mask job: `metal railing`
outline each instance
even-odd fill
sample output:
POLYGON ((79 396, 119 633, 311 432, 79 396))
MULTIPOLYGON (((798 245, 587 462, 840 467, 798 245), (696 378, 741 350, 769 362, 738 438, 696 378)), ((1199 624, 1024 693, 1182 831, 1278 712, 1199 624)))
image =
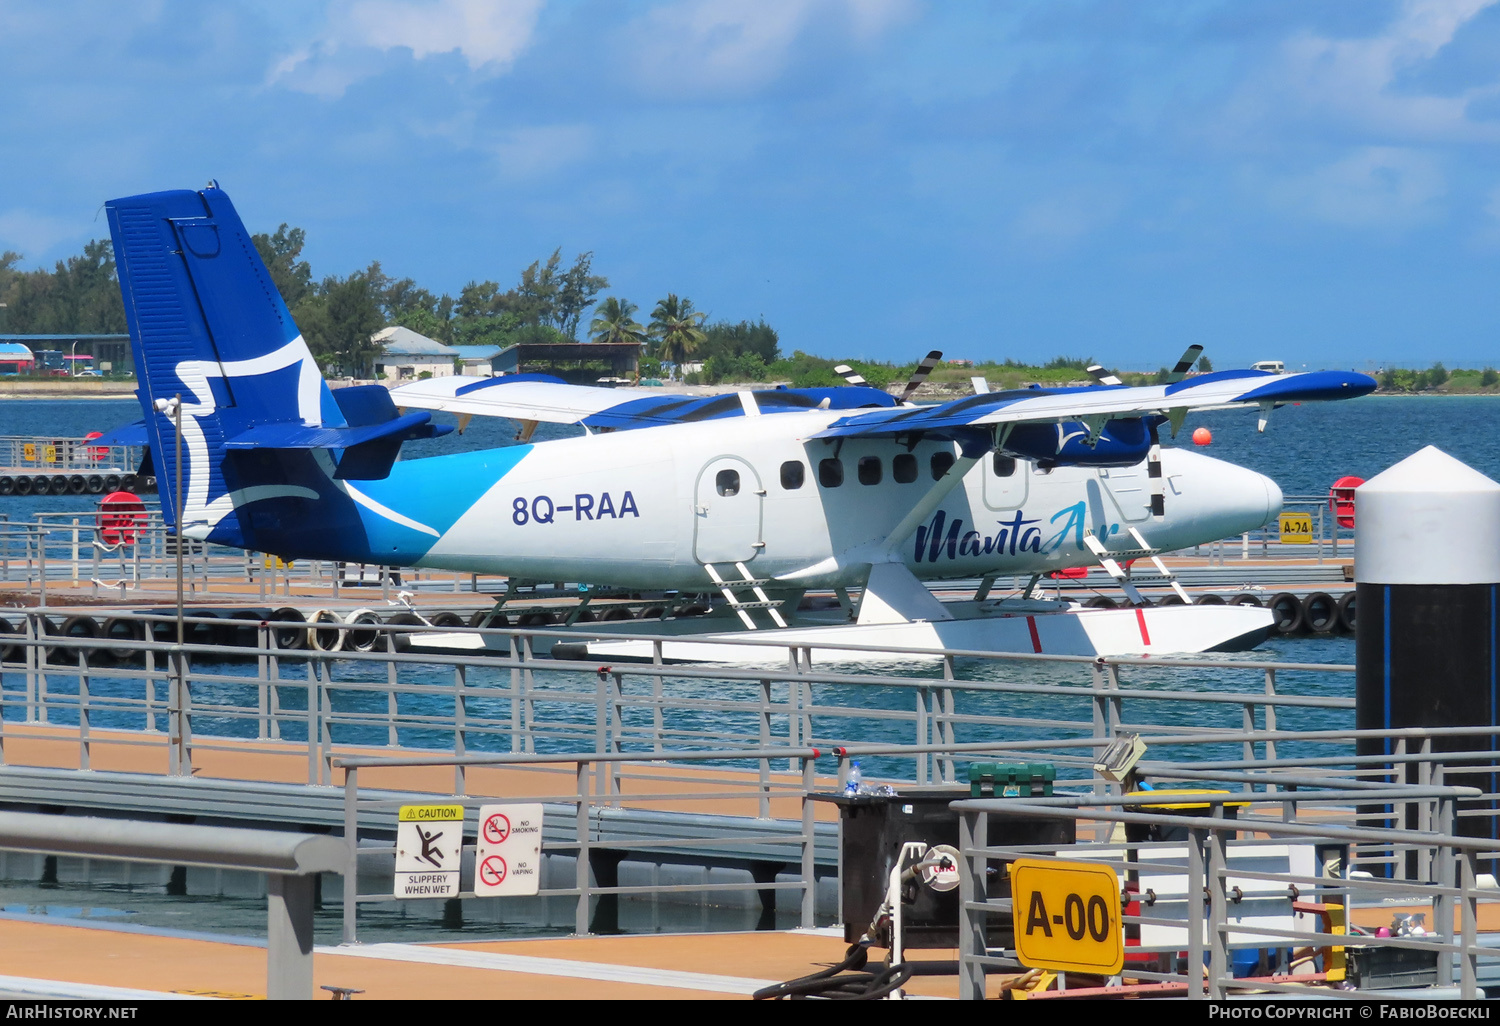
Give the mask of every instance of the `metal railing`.
POLYGON ((46 436, 0 436, 0 475, 36 470, 40 472, 110 470, 128 473, 139 467, 144 446, 100 445, 87 440, 46 436))
MULTIPOLYGON (((553 755, 389 757, 338 757, 332 765, 344 770, 344 834, 352 866, 364 855, 395 855, 394 845, 359 846, 360 815, 385 813, 393 819, 399 806, 411 799, 359 795, 359 770, 452 766, 456 774, 455 792, 462 796, 464 775, 471 768, 520 769, 568 774, 575 787, 555 793, 521 793, 507 787, 506 799, 573 807, 571 837, 549 839, 544 831, 543 855, 567 853, 576 859, 573 887, 542 887, 538 898, 575 897, 575 933, 593 933, 590 911, 593 899, 640 895, 754 892, 762 897, 791 890, 799 901, 801 927, 815 926, 815 822, 811 796, 818 788, 814 762, 821 753, 815 748, 779 747, 762 751, 674 752, 670 771, 648 765, 662 761, 653 754, 566 753, 553 755), (795 866, 796 879, 692 884, 610 885, 590 878, 596 870, 591 854, 607 851, 615 860, 629 853, 720 852, 731 846, 739 850, 752 846, 762 848, 762 861, 795 866), (684 807, 705 806, 714 812, 739 799, 759 804, 760 833, 652 834, 648 828, 607 835, 599 812, 631 803, 656 805, 672 802, 680 813, 684 807), (739 763, 746 759, 789 760, 798 767, 795 775, 783 780, 765 771, 749 788, 722 776, 703 776, 690 771, 711 763, 739 763), (797 832, 768 830, 773 803, 784 800, 797 806, 797 832), (649 790, 631 794, 633 783, 649 785, 649 790), (789 849, 796 857, 776 856, 789 849), (650 768, 658 772, 630 772, 650 768)), ((357 873, 344 878, 343 943, 356 943, 358 904, 392 901, 391 893, 359 894, 357 873)), ((455 896, 460 899, 477 897, 470 886, 455 896)), ((477 809, 481 802, 464 800, 466 810, 477 809)))
MULTIPOLYGON (((74 629, 101 630, 97 621, 29 611, 18 617, 18 633, 0 636, 7 648, 0 699, 6 737, 25 738, 30 725, 78 725, 79 764, 87 767, 94 730, 131 731, 136 744, 166 748, 171 773, 191 774, 195 750, 288 751, 288 743, 304 746, 310 784, 331 781, 330 761, 338 751, 425 748, 462 754, 572 750, 662 752, 708 748, 853 747, 873 741, 951 748, 964 740, 1025 741, 1041 748, 1105 744, 1123 729, 1157 736, 1168 754, 1176 737, 1221 738, 1219 755, 1274 759, 1289 744, 1347 750, 1343 722, 1318 735, 1307 721, 1333 714, 1352 726, 1352 697, 1286 692, 1277 681, 1348 678, 1353 666, 1221 659, 1097 659, 950 650, 938 653, 818 643, 823 659, 841 651, 888 654, 894 666, 920 655, 927 668, 814 666, 806 647, 747 636, 724 641, 763 650, 765 664, 746 666, 664 665, 658 636, 639 636, 658 647, 655 662, 608 665, 538 657, 557 636, 546 628, 454 629, 483 639, 496 649, 444 654, 401 652, 399 640, 420 627, 338 623, 301 624, 188 616, 186 646, 176 647, 174 617, 119 613, 101 625, 112 637, 70 636, 74 629), (280 648, 286 636, 343 635, 365 650, 327 653, 280 648), (1171 686, 1170 676, 1190 673, 1245 681, 1257 690, 1203 690, 1204 680, 1171 686)), ((880 769, 922 783, 955 779, 954 760, 933 749, 880 769)))
POLYGON ((1281 815, 1244 814, 1228 819, 1223 809, 1234 797, 1201 793, 1192 799, 1212 812, 1204 817, 1141 809, 1141 797, 1101 796, 960 801, 953 807, 961 813, 960 953, 962 997, 983 999, 986 970, 1016 973, 1014 941, 1003 950, 989 944, 985 924, 992 915, 1009 914, 1022 923, 1010 899, 996 895, 985 874, 993 859, 1081 860, 1113 867, 1123 880, 1132 903, 1121 918, 1127 937, 1134 931, 1138 942, 1126 948, 1130 961, 1106 989, 1114 996, 1182 994, 1221 1000, 1237 991, 1323 997, 1366 997, 1369 991, 1309 990, 1309 983, 1337 983, 1349 977, 1339 957, 1355 945, 1368 949, 1398 948, 1431 954, 1436 986, 1452 987, 1457 962, 1457 997, 1476 998, 1481 959, 1493 965, 1500 951, 1479 946, 1477 908, 1481 896, 1479 863, 1496 855, 1494 839, 1457 835, 1457 803, 1479 795, 1473 787, 1373 785, 1354 790, 1310 779, 1302 791, 1262 798, 1257 804, 1281 815), (1127 838, 1040 850, 989 840, 1012 816, 1084 820, 1103 825, 1178 830, 1184 840, 1164 843, 1127 838), (1429 871, 1419 885, 1320 866, 1298 872, 1288 846, 1338 845, 1422 850, 1430 854, 1429 871), (1434 919, 1432 936, 1352 936, 1343 919, 1357 904, 1378 905, 1391 899, 1432 904, 1434 919), (1375 825, 1359 821, 1350 804, 1422 805, 1428 812, 1423 830, 1384 825, 1397 817, 1377 812, 1375 825), (1265 951, 1277 971, 1244 979, 1233 974, 1231 952, 1245 949, 1265 951), (1321 949, 1322 971, 1293 976, 1285 953, 1297 959, 1300 950, 1321 949), (1270 853, 1283 858, 1286 870, 1267 864, 1270 853), (1317 928, 1303 928, 1304 916, 1321 918, 1317 928))

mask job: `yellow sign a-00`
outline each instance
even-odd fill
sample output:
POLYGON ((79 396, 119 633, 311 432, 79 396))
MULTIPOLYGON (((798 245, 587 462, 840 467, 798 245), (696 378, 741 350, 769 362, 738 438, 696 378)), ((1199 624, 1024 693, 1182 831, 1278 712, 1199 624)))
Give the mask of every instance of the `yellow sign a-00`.
POLYGON ((1122 969, 1124 949, 1119 881, 1113 868, 1095 863, 1018 859, 1010 865, 1015 941, 1018 960, 1028 967, 1113 975, 1122 969))

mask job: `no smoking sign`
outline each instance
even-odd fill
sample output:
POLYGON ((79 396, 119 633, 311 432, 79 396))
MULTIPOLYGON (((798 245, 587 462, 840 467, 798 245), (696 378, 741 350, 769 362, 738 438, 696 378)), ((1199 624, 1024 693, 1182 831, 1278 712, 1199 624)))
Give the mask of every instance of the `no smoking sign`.
POLYGON ((477 847, 474 892, 477 896, 533 895, 539 891, 540 881, 543 805, 538 803, 515 805, 485 805, 479 812, 480 827, 477 847))
POLYGON ((495 812, 482 821, 483 841, 491 845, 499 845, 504 843, 509 837, 511 830, 511 823, 509 818, 505 813, 495 812))

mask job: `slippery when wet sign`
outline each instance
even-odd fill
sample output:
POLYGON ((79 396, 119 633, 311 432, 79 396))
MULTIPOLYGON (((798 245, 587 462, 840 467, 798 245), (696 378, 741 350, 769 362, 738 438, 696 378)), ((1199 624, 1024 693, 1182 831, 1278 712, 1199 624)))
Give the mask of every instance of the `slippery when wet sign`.
POLYGON ((399 808, 394 893, 396 898, 428 898, 456 896, 459 892, 464 812, 463 805, 408 805, 399 808))

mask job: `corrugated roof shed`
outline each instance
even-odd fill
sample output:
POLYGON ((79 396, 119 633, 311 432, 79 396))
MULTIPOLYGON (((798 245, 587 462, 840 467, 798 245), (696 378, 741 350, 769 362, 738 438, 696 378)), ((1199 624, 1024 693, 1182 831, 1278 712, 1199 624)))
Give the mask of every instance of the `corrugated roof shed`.
POLYGON ((459 355, 458 350, 404 327, 392 326, 372 335, 372 341, 382 346, 386 356, 445 356, 450 358, 459 355))

